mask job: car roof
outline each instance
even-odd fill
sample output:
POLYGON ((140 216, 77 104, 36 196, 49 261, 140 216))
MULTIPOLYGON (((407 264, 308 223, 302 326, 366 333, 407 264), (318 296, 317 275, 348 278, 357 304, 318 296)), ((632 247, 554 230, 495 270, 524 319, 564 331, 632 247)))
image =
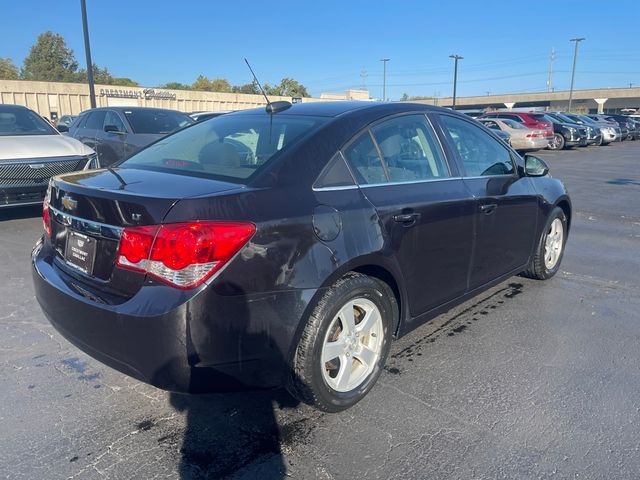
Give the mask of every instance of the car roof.
MULTIPOLYGON (((424 104, 401 102, 380 102, 358 101, 329 101, 327 102, 313 102, 297 103, 286 109, 274 114, 277 115, 292 115, 326 117, 335 117, 358 111, 358 112, 375 111, 379 110, 391 114, 395 112, 399 112, 415 110, 448 111, 451 110, 424 104)), ((263 106, 255 109, 243 110, 231 113, 230 115, 257 114, 268 114, 263 106)))
POLYGON ((160 108, 149 107, 127 106, 110 106, 106 107, 98 107, 86 110, 82 112, 82 114, 94 111, 108 110, 123 111, 146 111, 169 112, 176 112, 181 113, 188 116, 188 114, 177 110, 160 108))
POLYGON ((21 105, 9 104, 0 104, 0 109, 1 109, 6 112, 8 112, 20 110, 32 110, 27 107, 21 105))

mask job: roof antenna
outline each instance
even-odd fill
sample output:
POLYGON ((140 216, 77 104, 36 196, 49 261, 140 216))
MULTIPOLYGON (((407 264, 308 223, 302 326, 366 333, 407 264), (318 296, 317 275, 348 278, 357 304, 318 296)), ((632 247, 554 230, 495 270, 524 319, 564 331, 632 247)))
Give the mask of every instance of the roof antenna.
POLYGON ((287 109, 292 106, 291 102, 285 101, 279 101, 271 102, 268 97, 265 91, 260 83, 251 66, 245 57, 244 60, 252 74, 253 78, 266 100, 267 104, 266 109, 267 113, 273 114, 287 109))

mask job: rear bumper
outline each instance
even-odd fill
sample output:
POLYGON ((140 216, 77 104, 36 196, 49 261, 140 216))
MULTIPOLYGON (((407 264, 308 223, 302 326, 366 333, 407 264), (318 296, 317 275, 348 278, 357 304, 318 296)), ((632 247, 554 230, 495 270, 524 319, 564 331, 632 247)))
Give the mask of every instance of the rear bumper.
POLYGON ((194 393, 276 387, 282 384, 300 321, 317 290, 313 289, 248 295, 217 295, 212 285, 187 292, 156 284, 147 284, 133 297, 119 303, 103 297, 90 286, 69 275, 56 266, 52 249, 40 240, 32 252, 32 273, 37 300, 49 321, 66 339, 91 356, 118 371, 165 390, 194 393))
POLYGON ((541 138, 529 139, 518 141, 514 141, 512 138, 512 145, 514 149, 522 151, 528 151, 545 149, 548 145, 548 140, 544 137, 541 138))

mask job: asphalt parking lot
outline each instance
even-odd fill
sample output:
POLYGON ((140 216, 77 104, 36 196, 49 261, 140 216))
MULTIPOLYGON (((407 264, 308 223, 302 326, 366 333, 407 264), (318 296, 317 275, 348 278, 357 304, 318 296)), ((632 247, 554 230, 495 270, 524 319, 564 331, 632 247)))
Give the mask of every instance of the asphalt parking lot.
POLYGON ((552 175, 565 180, 574 204, 572 227, 561 271, 552 281, 541 282, 515 277, 444 315, 395 343, 385 371, 376 387, 358 406, 339 414, 323 414, 296 403, 283 392, 238 393, 191 397, 171 394, 137 382, 98 363, 69 344, 48 324, 36 303, 30 276, 29 253, 42 228, 39 208, 0 211, 0 432, 0 477, 15 479, 88 479, 311 478, 424 479, 545 478, 632 479, 640 472, 640 187, 640 142, 625 142, 603 147, 539 153, 550 165, 552 175))

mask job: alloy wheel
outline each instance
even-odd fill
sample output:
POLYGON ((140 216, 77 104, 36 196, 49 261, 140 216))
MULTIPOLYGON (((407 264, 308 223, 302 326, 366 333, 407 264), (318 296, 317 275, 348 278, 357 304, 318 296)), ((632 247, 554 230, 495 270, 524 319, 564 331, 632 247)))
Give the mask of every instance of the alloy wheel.
POLYGON ((347 302, 332 319, 328 329, 322 346, 321 367, 324 379, 328 386, 338 392, 348 392, 360 386, 368 377, 374 369, 379 361, 382 350, 383 338, 383 324, 380 309, 371 301, 364 298, 355 298, 347 302))
POLYGON ((545 240, 545 251, 544 256, 545 266, 548 270, 552 270, 557 264, 562 252, 564 236, 564 229, 563 224, 560 218, 555 218, 551 224, 545 240))

